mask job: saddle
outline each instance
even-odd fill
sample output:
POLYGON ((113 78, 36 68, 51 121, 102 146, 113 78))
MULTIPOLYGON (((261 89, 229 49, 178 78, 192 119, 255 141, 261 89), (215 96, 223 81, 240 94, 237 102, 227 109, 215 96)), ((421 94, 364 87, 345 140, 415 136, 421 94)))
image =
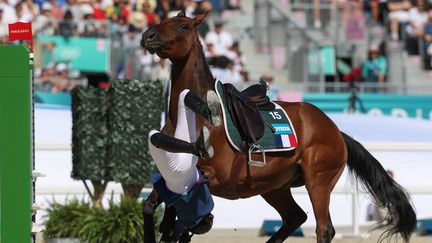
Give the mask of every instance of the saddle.
MULTIPOLYGON (((251 141, 256 145, 258 139, 263 136, 266 124, 273 130, 275 129, 265 120, 261 117, 260 110, 273 110, 275 106, 266 94, 267 90, 267 85, 264 80, 259 83, 255 84, 242 91, 237 90, 232 84, 228 83, 223 84, 224 88, 224 93, 226 100, 228 110, 233 120, 234 125, 236 126, 247 146, 251 141)), ((247 147, 243 148, 247 150, 247 147)))

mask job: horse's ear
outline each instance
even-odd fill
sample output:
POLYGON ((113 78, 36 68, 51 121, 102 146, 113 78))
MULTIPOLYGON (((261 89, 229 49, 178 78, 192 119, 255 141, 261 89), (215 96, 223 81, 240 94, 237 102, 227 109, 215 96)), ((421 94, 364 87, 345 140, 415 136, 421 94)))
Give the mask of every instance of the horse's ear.
POLYGON ((195 21, 195 25, 198 25, 204 20, 208 13, 208 11, 203 12, 205 13, 197 14, 196 16, 193 20, 195 21))
POLYGON ((177 17, 186 17, 185 11, 183 10, 181 10, 177 15, 177 17))

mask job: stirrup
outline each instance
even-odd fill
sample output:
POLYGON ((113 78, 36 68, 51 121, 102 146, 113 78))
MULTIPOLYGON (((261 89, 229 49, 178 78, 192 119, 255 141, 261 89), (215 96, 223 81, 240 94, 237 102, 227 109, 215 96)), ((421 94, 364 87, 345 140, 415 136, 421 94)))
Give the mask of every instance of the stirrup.
POLYGON ((248 153, 249 159, 248 164, 252 166, 259 167, 263 167, 267 165, 266 161, 265 152, 263 148, 260 145, 256 144, 252 144, 254 145, 250 146, 248 153), (255 160, 252 159, 252 152, 255 150, 259 150, 261 153, 263 157, 263 161, 255 160))

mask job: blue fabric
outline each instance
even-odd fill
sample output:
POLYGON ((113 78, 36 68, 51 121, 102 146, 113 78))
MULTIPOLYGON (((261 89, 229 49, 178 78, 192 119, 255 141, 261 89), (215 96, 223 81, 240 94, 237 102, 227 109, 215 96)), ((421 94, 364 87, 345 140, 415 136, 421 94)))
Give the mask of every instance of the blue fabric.
POLYGON ((178 194, 171 191, 167 188, 164 180, 160 173, 151 174, 151 179, 155 189, 160 197, 165 202, 167 206, 173 206, 176 210, 178 219, 176 222, 175 229, 177 233, 183 232, 198 225, 199 222, 213 210, 214 204, 208 185, 208 180, 201 175, 199 180, 186 194, 178 194))
POLYGON ((168 207, 173 205, 175 201, 176 201, 183 195, 170 191, 167 187, 165 181, 160 173, 151 173, 151 180, 155 190, 158 192, 158 196, 162 199, 167 206, 168 207))

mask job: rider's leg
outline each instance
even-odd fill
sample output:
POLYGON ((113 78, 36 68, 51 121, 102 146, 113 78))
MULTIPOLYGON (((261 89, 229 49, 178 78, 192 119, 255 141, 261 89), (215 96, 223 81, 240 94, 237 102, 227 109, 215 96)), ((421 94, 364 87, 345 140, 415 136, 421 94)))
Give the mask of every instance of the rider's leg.
POLYGON ((212 156, 213 151, 211 147, 208 143, 209 133, 207 128, 203 127, 203 131, 195 143, 190 143, 195 138, 195 114, 184 105, 184 97, 188 91, 186 90, 181 93, 179 97, 178 108, 178 117, 174 137, 170 137, 155 130, 152 130, 149 135, 149 150, 159 170, 166 182, 167 187, 172 191, 178 193, 185 193, 191 186, 195 184, 199 174, 196 167, 198 159, 194 154, 211 153, 212 156), (197 148, 199 143, 204 149, 197 148), (208 148, 205 147, 207 143, 208 148))
POLYGON ((174 153, 190 153, 202 158, 210 158, 213 156, 214 152, 209 142, 209 138, 210 134, 208 129, 206 127, 202 127, 200 135, 194 143, 187 142, 183 140, 172 137, 159 132, 155 132, 151 133, 150 142, 155 146, 166 151, 174 153))
POLYGON ((181 92, 179 96, 178 107, 178 117, 174 137, 171 137, 161 133, 152 131, 150 135, 149 135, 151 143, 158 148, 160 148, 169 152, 178 153, 190 153, 200 157, 209 158, 213 156, 214 151, 209 142, 209 132, 207 128, 203 127, 199 136, 194 143, 190 143, 195 137, 195 113, 186 107, 185 102, 186 96, 191 92, 186 89, 181 92))
POLYGON ((207 103, 202 100, 198 95, 191 91, 187 92, 186 97, 185 95, 184 101, 185 105, 193 111, 206 119, 214 126, 219 126, 221 122, 221 107, 217 95, 214 91, 210 90, 207 93, 207 103))
MULTIPOLYGON (((164 150, 156 147, 149 139, 149 151, 158 169, 162 176, 165 180, 167 188, 173 192, 181 194, 187 191, 191 186, 195 184, 199 174, 197 170, 196 165, 198 158, 192 154, 186 153, 171 153, 164 150)), ((154 133, 159 133, 154 130, 150 132, 150 137, 154 133)))

